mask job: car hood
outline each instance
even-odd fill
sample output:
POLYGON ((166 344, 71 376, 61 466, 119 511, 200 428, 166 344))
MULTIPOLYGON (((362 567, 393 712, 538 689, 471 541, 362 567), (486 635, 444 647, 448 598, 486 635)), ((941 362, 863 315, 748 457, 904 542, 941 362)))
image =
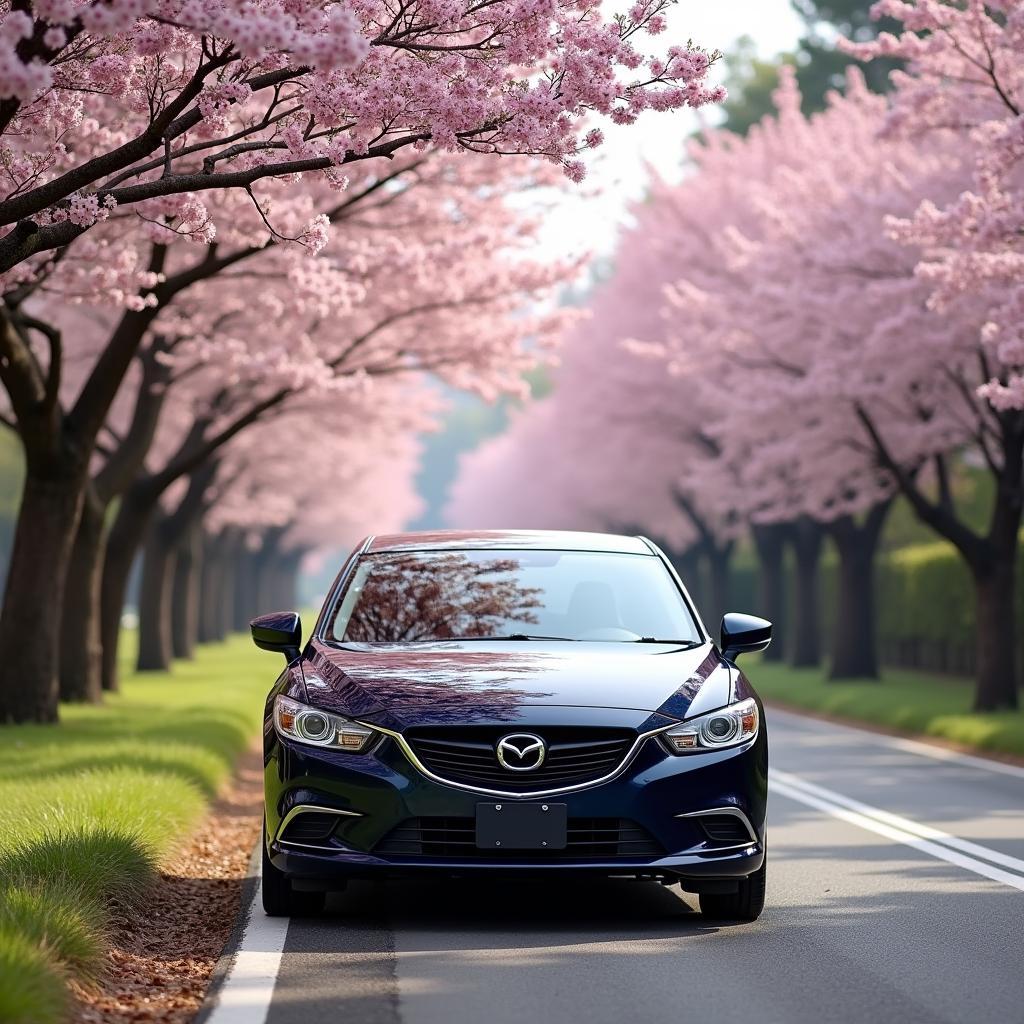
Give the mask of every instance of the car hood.
POLYGON ((653 713, 667 720, 683 719, 693 707, 708 711, 729 702, 730 671, 709 642, 693 650, 671 645, 631 645, 571 642, 444 642, 410 645, 337 645, 312 641, 304 654, 303 673, 309 702, 330 710, 391 728, 434 723, 536 720, 539 713, 554 721, 574 709, 619 709, 638 713, 618 717, 640 728, 653 713))

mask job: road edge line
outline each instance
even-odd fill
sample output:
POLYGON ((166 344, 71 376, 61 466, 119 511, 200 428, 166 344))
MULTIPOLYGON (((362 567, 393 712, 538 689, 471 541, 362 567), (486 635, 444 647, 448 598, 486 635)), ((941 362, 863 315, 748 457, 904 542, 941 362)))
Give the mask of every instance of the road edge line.
POLYGON ((1024 876, 1012 874, 992 865, 855 811, 850 810, 816 795, 776 779, 770 779, 769 790, 821 811, 847 823, 879 835, 984 877, 1024 892, 1024 876))
POLYGON ((263 839, 262 834, 253 851, 243 891, 243 899, 229 939, 214 970, 203 1004, 192 1024, 264 1024, 269 1013, 287 937, 289 918, 270 918, 261 911, 261 844, 263 839), (245 999, 234 998, 245 993, 245 999))
POLYGON ((971 857, 998 865, 1018 874, 1024 875, 1024 860, 1012 856, 951 834, 927 824, 887 811, 808 781, 792 773, 775 770, 774 774, 778 781, 844 807, 921 838, 947 846, 971 857))

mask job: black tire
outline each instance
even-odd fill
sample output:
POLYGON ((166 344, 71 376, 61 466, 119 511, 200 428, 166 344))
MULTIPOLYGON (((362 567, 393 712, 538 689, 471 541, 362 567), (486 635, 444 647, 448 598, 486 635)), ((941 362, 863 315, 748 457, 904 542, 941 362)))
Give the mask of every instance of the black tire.
POLYGON ((305 916, 315 915, 323 910, 326 898, 326 892, 305 892, 295 891, 287 875, 274 866, 270 859, 264 838, 262 849, 262 901, 265 913, 271 917, 305 916))
POLYGON ((710 919, 724 921, 755 921, 763 911, 765 899, 767 856, 760 869, 750 876, 740 881, 737 892, 725 894, 700 894, 699 899, 700 910, 703 916, 710 919))

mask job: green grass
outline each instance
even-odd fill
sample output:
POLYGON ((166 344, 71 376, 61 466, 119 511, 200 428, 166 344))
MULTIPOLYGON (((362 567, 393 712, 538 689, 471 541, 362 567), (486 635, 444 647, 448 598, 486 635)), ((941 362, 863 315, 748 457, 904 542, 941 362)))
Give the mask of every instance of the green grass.
POLYGON ((49 1024, 65 1019, 68 1011, 67 980, 90 984, 102 969, 107 921, 113 907, 134 905, 143 897, 161 859, 186 838, 232 770, 238 756, 259 732, 265 695, 280 665, 272 656, 257 651, 246 638, 239 637, 201 649, 194 663, 177 663, 171 673, 127 675, 120 694, 109 696, 103 706, 62 706, 59 726, 0 726, 0 1020, 8 1024, 49 1024))
POLYGON ((897 669, 886 670, 881 681, 827 681, 823 670, 801 669, 750 660, 749 676, 764 700, 885 727, 905 733, 943 739, 981 751, 1024 756, 1024 712, 974 713, 970 711, 973 689, 969 680, 897 669))

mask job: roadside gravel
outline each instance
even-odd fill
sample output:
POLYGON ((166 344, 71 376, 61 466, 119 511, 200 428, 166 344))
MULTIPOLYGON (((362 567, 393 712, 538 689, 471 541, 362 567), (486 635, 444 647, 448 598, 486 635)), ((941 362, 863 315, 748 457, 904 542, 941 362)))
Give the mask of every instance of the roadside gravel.
POLYGON ((163 1024, 184 1024, 192 1019, 202 1003, 212 973, 236 919, 249 861, 261 827, 262 759, 258 749, 244 755, 234 779, 193 835, 163 864, 160 877, 141 911, 116 917, 105 978, 94 991, 77 990, 76 1024, 123 1024, 127 1022, 159 1021, 163 1024))

